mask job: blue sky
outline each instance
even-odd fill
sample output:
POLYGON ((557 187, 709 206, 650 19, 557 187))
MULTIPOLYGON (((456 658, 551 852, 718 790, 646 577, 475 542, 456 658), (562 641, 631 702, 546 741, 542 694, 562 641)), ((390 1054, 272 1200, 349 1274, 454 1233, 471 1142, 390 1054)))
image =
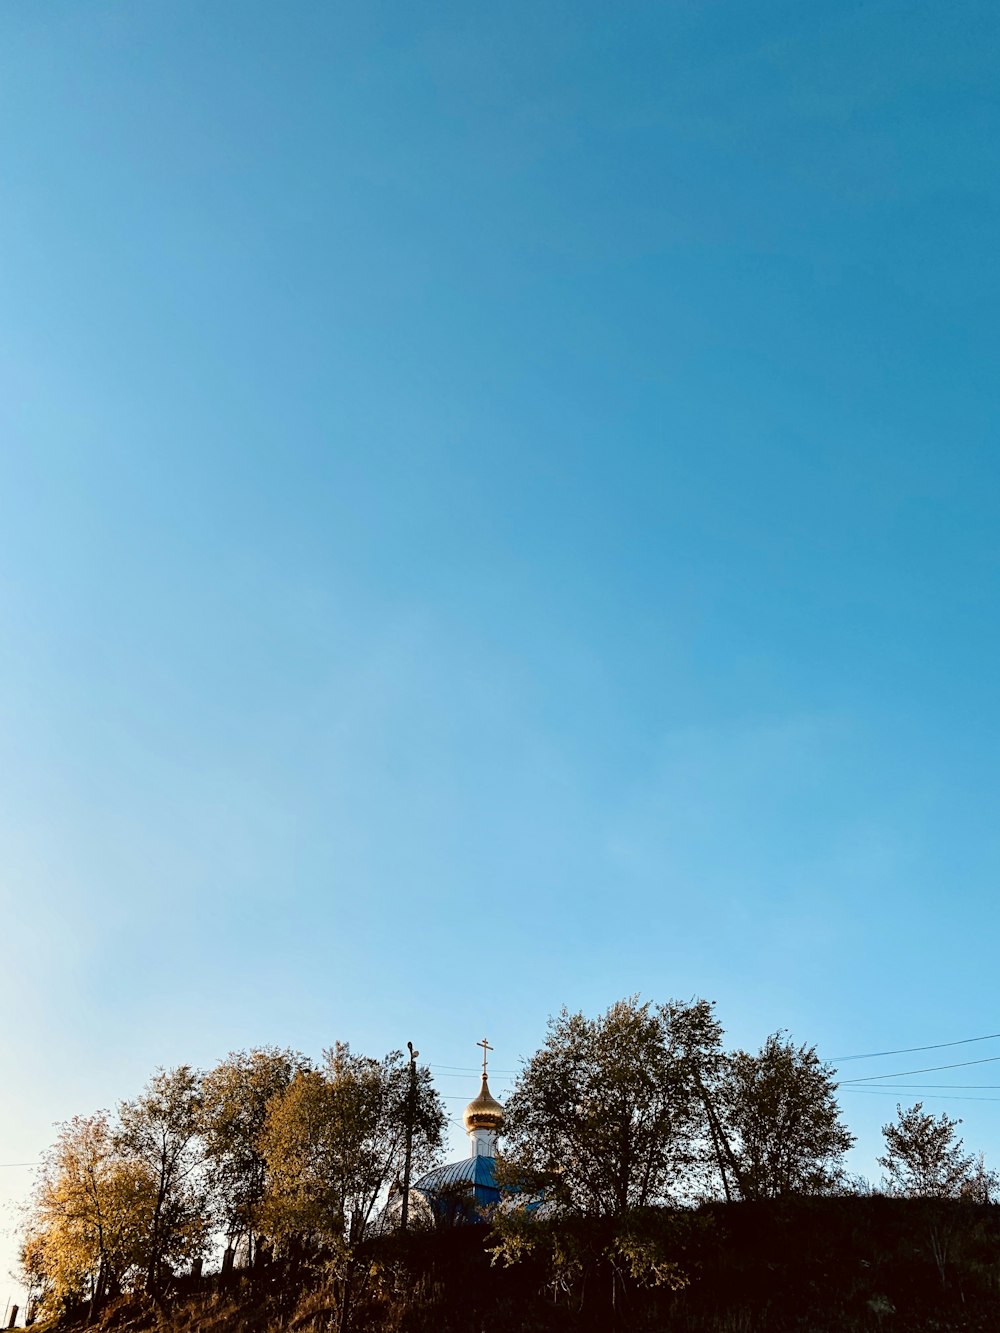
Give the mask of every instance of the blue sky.
MULTIPOLYGON (((339 1038, 376 1053, 412 1040, 437 1064, 473 1067, 484 1030, 504 1071, 540 1044, 547 1015, 564 1004, 594 1013, 624 994, 715 998, 732 1043, 756 1045, 781 1025, 828 1057, 981 1035, 995 1030, 998 569, 996 240, 999 141, 995 5, 753 3, 414 5, 12 3, 0 9, 0 892, 8 976, 2 1161, 34 1161, 57 1121, 133 1094, 157 1064, 210 1063, 232 1048, 271 1041, 315 1052, 339 1038)), ((869 1176, 893 1095, 842 1097, 869 1176)), ((968 1144, 1000 1158, 995 1102, 927 1102, 963 1115, 968 1144)), ((476 1081, 441 1075, 456 1112, 476 1081)), ((0 1189, 23 1195, 27 1174, 7 1167, 0 1189)), ((974 1068, 941 1077, 988 1084, 974 1068)))

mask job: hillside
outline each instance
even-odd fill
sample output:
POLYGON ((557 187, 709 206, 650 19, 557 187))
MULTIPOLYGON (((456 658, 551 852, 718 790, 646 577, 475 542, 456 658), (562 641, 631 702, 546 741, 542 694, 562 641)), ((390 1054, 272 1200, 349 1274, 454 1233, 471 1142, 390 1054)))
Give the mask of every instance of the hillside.
MULTIPOLYGON (((709 1206, 692 1213, 647 1212, 628 1233, 656 1244, 661 1284, 649 1286, 634 1277, 621 1229, 585 1222, 538 1227, 535 1246, 512 1266, 492 1261, 496 1237, 488 1227, 472 1227, 380 1239, 367 1244, 356 1276, 347 1323, 366 1333, 534 1333, 571 1333, 597 1327, 688 1333, 785 1333, 891 1329, 901 1333, 929 1333, 933 1330, 994 1330, 1000 1327, 1000 1206, 864 1196, 709 1206)), ((252 1272, 177 1279, 162 1310, 143 1298, 122 1298, 100 1311, 92 1327, 109 1332, 274 1333, 338 1328, 341 1294, 319 1256, 273 1259, 252 1272)), ((45 1328, 69 1333, 88 1325, 88 1310, 83 1309, 45 1328)))

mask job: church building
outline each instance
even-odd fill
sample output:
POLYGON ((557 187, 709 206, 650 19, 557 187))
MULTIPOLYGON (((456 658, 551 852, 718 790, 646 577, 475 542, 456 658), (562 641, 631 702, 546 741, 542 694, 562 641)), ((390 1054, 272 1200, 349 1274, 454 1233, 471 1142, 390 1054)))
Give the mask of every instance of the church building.
MULTIPOLYGON (((458 1225, 483 1221, 500 1201, 500 1191, 495 1178, 497 1138, 503 1124, 503 1106, 490 1094, 487 1069, 487 1053, 490 1048, 485 1039, 480 1044, 483 1048, 483 1068, 480 1093, 465 1108, 463 1121, 470 1145, 469 1154, 461 1160, 434 1168, 417 1179, 410 1187, 409 1214, 418 1225, 458 1225)), ((397 1226, 402 1192, 397 1188, 393 1192, 379 1222, 380 1230, 397 1226)))
POLYGON ((470 1152, 464 1159, 429 1171, 419 1178, 411 1189, 420 1193, 428 1202, 436 1221, 446 1224, 479 1220, 483 1212, 500 1202, 500 1193, 495 1176, 497 1137, 503 1123, 503 1108, 489 1092, 485 1053, 480 1094, 466 1106, 463 1117, 464 1126, 470 1142, 470 1152))

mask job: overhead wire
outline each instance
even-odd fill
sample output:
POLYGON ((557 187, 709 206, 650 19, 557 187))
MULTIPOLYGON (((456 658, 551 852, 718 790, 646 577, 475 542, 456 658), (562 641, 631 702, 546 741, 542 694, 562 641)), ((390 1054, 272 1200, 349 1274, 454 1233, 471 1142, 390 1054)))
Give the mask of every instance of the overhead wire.
MULTIPOLYGON (((874 1052, 856 1053, 831 1057, 829 1063, 836 1065, 860 1060, 880 1058, 891 1055, 914 1053, 931 1050, 942 1049, 1000 1039, 1000 1032, 973 1037, 903 1048, 890 1048, 874 1052)), ((482 1073, 481 1067, 458 1066, 442 1063, 430 1063, 429 1068, 442 1072, 447 1071, 449 1077, 453 1074, 482 1073)), ((521 1072, 517 1070, 493 1068, 487 1072, 494 1074, 515 1077, 521 1072)))
MULTIPOLYGON (((430 1066, 436 1078, 448 1078, 464 1080, 468 1082, 473 1071, 468 1071, 464 1073, 447 1071, 443 1071, 434 1066, 430 1066)), ((504 1078, 513 1076, 512 1071, 493 1070, 491 1069, 487 1071, 490 1077, 496 1076, 500 1078, 504 1078)), ((481 1077, 482 1071, 481 1068, 477 1072, 481 1077)))
MULTIPOLYGON (((446 1094, 442 1093, 441 1096, 446 1099, 464 1101, 467 1105, 471 1099, 467 1095, 461 1094, 446 1094)), ((508 1090, 502 1089, 498 1089, 501 1095, 505 1095, 508 1090)))
MULTIPOLYGON (((454 1066, 443 1064, 430 1063, 428 1067, 434 1070, 441 1071, 452 1071, 456 1074, 464 1074, 469 1073, 482 1074, 482 1065, 475 1067, 470 1067, 454 1066)), ((514 1076, 519 1072, 515 1070, 507 1070, 496 1068, 490 1068, 487 1072, 492 1074, 514 1076)))
POLYGON ((889 1055, 911 1053, 927 1050, 940 1049, 990 1040, 1000 1038, 1000 1032, 983 1036, 969 1038, 908 1048, 901 1048, 861 1054, 856 1054, 832 1057, 830 1063, 837 1064, 858 1060, 878 1058, 889 1055))
POLYGON ((968 1067, 985 1063, 1000 1062, 1000 1055, 976 1060, 960 1062, 944 1065, 870 1076, 853 1079, 839 1080, 839 1086, 843 1087, 895 1078, 906 1077, 929 1072, 968 1067))
POLYGON ((897 1089, 861 1087, 849 1087, 844 1091, 874 1095, 880 1095, 899 1098, 901 1093, 905 1091, 916 1092, 921 1103, 926 1100, 942 1100, 950 1102, 961 1101, 994 1102, 1000 1102, 1000 1097, 981 1097, 962 1095, 951 1097, 938 1093, 924 1093, 917 1089, 897 1089))
MULTIPOLYGON (((925 1083, 919 1084, 901 1084, 897 1086, 903 1090, 919 1091, 925 1088, 956 1090, 974 1089, 979 1090, 1000 1090, 1000 1084, 978 1084, 964 1085, 940 1083, 925 1083)), ((840 1086, 854 1087, 853 1083, 840 1086)))

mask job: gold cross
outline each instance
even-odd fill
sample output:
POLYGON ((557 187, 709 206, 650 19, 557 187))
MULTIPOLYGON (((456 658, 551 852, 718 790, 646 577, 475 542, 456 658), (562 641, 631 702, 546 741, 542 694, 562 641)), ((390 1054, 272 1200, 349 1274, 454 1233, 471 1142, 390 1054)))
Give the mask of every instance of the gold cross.
POLYGON ((491 1047, 485 1037, 477 1045, 483 1048, 483 1075, 486 1076, 487 1072, 487 1052, 491 1051, 495 1048, 491 1047))

